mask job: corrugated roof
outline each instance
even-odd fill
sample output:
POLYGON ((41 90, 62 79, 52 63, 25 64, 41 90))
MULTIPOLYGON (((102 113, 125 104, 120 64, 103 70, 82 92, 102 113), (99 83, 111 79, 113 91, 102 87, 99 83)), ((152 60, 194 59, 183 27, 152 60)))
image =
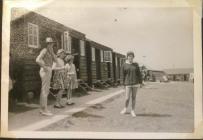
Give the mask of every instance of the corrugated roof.
POLYGON ((193 73, 194 69, 193 71, 193 68, 177 68, 175 69, 165 69, 164 71, 168 74, 186 74, 193 73))

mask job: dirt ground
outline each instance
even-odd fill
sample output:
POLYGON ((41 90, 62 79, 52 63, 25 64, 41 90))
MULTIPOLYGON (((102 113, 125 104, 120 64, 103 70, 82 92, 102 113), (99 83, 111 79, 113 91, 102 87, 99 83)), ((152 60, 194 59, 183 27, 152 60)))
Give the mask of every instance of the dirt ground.
POLYGON ((136 100, 136 111, 137 117, 133 118, 130 114, 122 115, 121 116, 120 112, 124 106, 124 93, 121 95, 100 104, 91 107, 83 111, 75 113, 72 116, 40 130, 51 131, 91 131, 114 132, 116 131, 119 132, 174 132, 182 133, 183 132, 192 132, 194 124, 194 88, 193 83, 185 82, 171 82, 169 83, 151 83, 147 85, 143 88, 139 89, 136 100))

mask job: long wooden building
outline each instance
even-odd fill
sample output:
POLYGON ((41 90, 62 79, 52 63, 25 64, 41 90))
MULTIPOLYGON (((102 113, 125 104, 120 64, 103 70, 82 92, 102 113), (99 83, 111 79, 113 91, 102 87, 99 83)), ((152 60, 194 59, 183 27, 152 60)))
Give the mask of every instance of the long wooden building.
POLYGON ((75 56, 74 63, 76 67, 77 77, 85 82, 90 86, 93 86, 95 82, 99 80, 104 81, 111 79, 116 82, 116 81, 120 76, 119 72, 120 70, 121 59, 123 55, 116 53, 110 48, 101 44, 86 38, 85 34, 71 28, 65 26, 59 23, 32 11, 28 11, 24 9, 20 8, 13 8, 12 11, 11 29, 10 42, 10 57, 12 64, 9 66, 13 69, 12 71, 18 75, 15 80, 17 81, 16 87, 18 93, 23 93, 22 97, 26 96, 26 93, 31 91, 35 93, 35 95, 39 95, 41 86, 41 81, 39 75, 39 67, 36 63, 35 60, 41 49, 45 47, 45 41, 46 37, 51 37, 57 42, 54 48, 55 54, 59 48, 63 48, 67 53, 79 53, 75 56))

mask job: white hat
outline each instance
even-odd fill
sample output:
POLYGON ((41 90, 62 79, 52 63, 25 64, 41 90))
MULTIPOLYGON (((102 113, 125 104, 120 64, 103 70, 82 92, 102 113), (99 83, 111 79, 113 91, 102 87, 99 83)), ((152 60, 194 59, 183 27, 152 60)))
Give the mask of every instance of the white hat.
POLYGON ((46 39, 46 43, 55 43, 55 41, 52 41, 54 40, 50 37, 47 37, 46 39))
POLYGON ((57 55, 58 57, 61 53, 65 52, 64 53, 66 52, 62 49, 60 49, 57 51, 57 55))

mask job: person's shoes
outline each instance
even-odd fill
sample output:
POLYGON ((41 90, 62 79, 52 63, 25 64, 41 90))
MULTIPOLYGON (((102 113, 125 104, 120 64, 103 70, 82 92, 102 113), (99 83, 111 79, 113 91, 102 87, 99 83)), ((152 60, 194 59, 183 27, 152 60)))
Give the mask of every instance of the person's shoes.
POLYGON ((41 114, 45 116, 52 116, 53 114, 51 112, 47 111, 40 111, 40 115, 41 114))
POLYGON ((74 105, 76 103, 70 102, 65 103, 68 105, 74 105))
POLYGON ((60 103, 61 108, 64 108, 65 106, 61 104, 60 103))
POLYGON ((131 113, 132 117, 136 117, 135 111, 131 111, 131 113))
POLYGON ((58 108, 59 109, 64 108, 64 106, 59 105, 61 106, 55 105, 54 104, 54 108, 58 108))
POLYGON ((125 108, 119 113, 122 114, 126 114, 127 113, 127 109, 125 108))

